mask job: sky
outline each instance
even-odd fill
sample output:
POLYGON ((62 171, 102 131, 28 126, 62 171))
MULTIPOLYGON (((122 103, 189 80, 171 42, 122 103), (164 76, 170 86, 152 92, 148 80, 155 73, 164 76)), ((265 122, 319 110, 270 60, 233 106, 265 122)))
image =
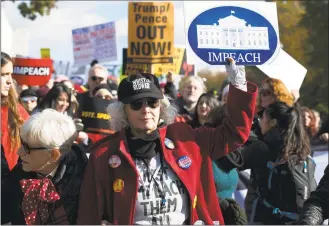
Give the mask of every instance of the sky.
MULTIPOLYGON (((39 16, 36 20, 32 21, 21 16, 17 8, 18 2, 6 1, 8 2, 1 2, 2 11, 1 16, 2 22, 5 15, 11 27, 16 32, 13 39, 16 44, 15 46, 24 54, 26 54, 30 57, 40 58, 40 48, 50 48, 51 52, 51 58, 56 61, 73 62, 72 28, 73 29, 109 22, 115 21, 117 37, 118 57, 118 61, 113 63, 121 64, 122 56, 122 48, 126 48, 128 44, 128 1, 60 1, 56 2, 57 8, 52 10, 49 16, 39 16)), ((175 11, 174 17, 175 19, 175 45, 185 45, 185 41, 183 5, 183 1, 174 1, 175 11)))

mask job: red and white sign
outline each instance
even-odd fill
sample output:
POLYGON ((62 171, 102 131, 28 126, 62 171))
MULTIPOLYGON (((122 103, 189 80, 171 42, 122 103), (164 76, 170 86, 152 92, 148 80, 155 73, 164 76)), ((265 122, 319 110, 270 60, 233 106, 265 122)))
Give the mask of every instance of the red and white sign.
POLYGON ((51 77, 51 76, 53 69, 53 63, 51 59, 43 59, 23 58, 15 58, 14 61, 14 65, 12 77, 16 80, 19 85, 26 85, 31 86, 44 85, 48 82, 51 77))
POLYGON ((86 65, 90 64, 92 60, 96 59, 100 62, 116 61, 117 59, 116 39, 115 22, 106 23, 77 29, 72 30, 73 48, 74 60, 74 64, 78 66, 86 65))

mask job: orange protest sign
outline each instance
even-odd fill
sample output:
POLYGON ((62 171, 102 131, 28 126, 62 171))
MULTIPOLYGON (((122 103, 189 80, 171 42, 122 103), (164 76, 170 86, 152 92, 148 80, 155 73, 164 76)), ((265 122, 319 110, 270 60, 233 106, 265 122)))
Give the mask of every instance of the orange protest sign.
POLYGON ((51 59, 44 59, 22 58, 15 58, 14 60, 13 77, 17 82, 20 85, 29 85, 27 86, 43 85, 47 83, 51 77, 51 76, 53 69, 53 64, 51 59))
POLYGON ((128 17, 129 24, 128 27, 128 63, 143 63, 147 64, 162 63, 172 63, 172 57, 174 53, 174 3, 158 1, 160 2, 129 2, 128 17))

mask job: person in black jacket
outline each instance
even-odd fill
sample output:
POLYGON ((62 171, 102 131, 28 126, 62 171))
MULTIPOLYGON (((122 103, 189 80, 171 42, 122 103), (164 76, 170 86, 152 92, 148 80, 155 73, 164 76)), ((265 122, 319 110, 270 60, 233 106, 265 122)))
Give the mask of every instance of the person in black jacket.
POLYGON ((319 225, 323 224, 324 220, 329 218, 329 165, 328 165, 325 170, 324 175, 320 181, 320 182, 316 190, 312 192, 310 196, 305 202, 298 223, 300 225, 319 225))
POLYGON ((76 136, 76 129, 73 120, 68 116, 60 113, 52 109, 47 109, 39 113, 37 113, 28 119, 23 126, 21 132, 22 147, 18 151, 21 161, 13 170, 10 174, 7 183, 5 187, 3 187, 5 196, 3 196, 1 220, 1 224, 10 223, 14 225, 36 224, 40 225, 53 224, 76 224, 80 186, 83 180, 84 172, 88 159, 84 151, 77 145, 73 143, 76 136))
MULTIPOLYGON (((321 179, 320 182, 315 191, 312 192, 309 198, 305 202, 299 219, 298 224, 303 225, 321 225, 325 219, 329 219, 329 164, 324 171, 324 175, 321 179)), ((329 121, 327 117, 325 124, 323 124, 318 133, 317 136, 321 136, 324 133, 329 133, 329 121)))

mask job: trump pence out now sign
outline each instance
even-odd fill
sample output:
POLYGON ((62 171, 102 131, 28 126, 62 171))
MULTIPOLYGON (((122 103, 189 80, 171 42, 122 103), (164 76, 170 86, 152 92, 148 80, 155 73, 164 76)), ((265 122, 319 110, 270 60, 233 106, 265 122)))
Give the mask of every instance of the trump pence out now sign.
POLYGON ((53 63, 51 59, 43 59, 23 58, 15 58, 14 61, 14 65, 12 77, 16 80, 19 85, 26 85, 30 86, 43 85, 47 83, 51 77, 51 76, 53 69, 53 63))
POLYGON ((128 34, 128 63, 144 63, 148 64, 165 63, 172 63, 173 59, 174 49, 174 5, 171 3, 158 1, 160 2, 129 2, 128 19, 129 23, 128 34))

